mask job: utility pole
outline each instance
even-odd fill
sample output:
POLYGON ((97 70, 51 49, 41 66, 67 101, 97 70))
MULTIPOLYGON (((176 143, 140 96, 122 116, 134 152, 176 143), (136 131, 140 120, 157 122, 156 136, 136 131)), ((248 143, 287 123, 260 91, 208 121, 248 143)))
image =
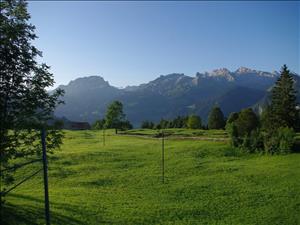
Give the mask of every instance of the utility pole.
POLYGON ((165 164, 164 159, 165 161, 165 157, 164 153, 165 155, 164 148, 164 132, 162 129, 162 183, 164 183, 165 178, 164 180, 165 173, 164 168, 165 170, 165 164))
POLYGON ((47 163, 46 146, 46 132, 44 127, 41 132, 42 150, 43 165, 44 183, 45 204, 45 213, 46 225, 50 225, 50 218, 49 201, 48 184, 47 163))

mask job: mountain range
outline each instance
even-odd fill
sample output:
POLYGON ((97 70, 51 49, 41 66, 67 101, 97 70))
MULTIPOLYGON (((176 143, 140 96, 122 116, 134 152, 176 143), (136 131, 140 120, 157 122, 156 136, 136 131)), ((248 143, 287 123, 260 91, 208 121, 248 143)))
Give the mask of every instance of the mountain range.
MULTIPOLYGON (((136 86, 128 86, 122 89, 112 86, 100 76, 91 76, 79 78, 70 82, 68 85, 60 85, 58 88, 64 89, 65 93, 63 99, 66 104, 58 106, 54 114, 59 117, 65 117, 71 120, 92 122, 105 116, 106 107, 114 100, 120 100, 123 104, 125 113, 134 126, 138 127, 143 120, 150 120, 156 122, 162 118, 166 119, 170 119, 180 115, 196 114, 200 115, 204 123, 211 108, 215 105, 220 106, 226 117, 231 112, 238 111, 246 107, 252 107, 258 111, 260 111, 263 105, 268 101, 269 92, 280 74, 276 71, 272 72, 265 72, 242 67, 234 71, 230 71, 225 68, 217 69, 210 72, 198 73, 193 77, 178 73, 169 74, 160 76, 156 79, 147 83, 136 86)), ((295 81, 296 88, 300 93, 300 76, 293 74, 295 81)))

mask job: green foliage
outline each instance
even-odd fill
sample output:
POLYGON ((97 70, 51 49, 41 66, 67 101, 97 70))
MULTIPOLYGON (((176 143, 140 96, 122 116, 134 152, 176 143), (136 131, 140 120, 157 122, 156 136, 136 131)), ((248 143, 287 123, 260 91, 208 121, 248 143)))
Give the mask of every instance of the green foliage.
POLYGON ((272 90, 272 95, 271 104, 269 109, 268 117, 266 117, 266 120, 270 120, 270 122, 266 122, 266 129, 272 129, 282 127, 289 127, 295 129, 297 124, 298 118, 298 112, 296 108, 297 103, 296 100, 296 96, 297 92, 294 88, 294 81, 292 76, 286 66, 285 64, 282 68, 280 77, 276 82, 272 90))
POLYGON ((225 121, 223 113, 220 108, 220 107, 214 106, 209 114, 208 119, 208 129, 224 129, 225 125, 225 121))
POLYGON ((271 154, 278 153, 283 154, 290 153, 293 146, 295 142, 295 133, 292 128, 285 127, 281 127, 276 130, 274 130, 264 131, 264 147, 266 152, 271 154))
POLYGON ((141 128, 146 129, 152 129, 156 126, 155 125, 153 122, 149 121, 145 120, 147 121, 143 121, 141 127, 141 128))
POLYGON ((232 112, 229 116, 226 122, 226 124, 229 124, 237 120, 239 115, 240 114, 236 112, 232 112))
POLYGON ((164 129, 169 128, 170 122, 170 121, 163 119, 161 119, 159 123, 160 127, 160 129, 164 129))
MULTIPOLYGON (((10 167, 14 160, 18 159, 40 157, 41 151, 41 138, 40 129, 47 128, 47 149, 49 153, 61 145, 63 133, 57 130, 59 125, 54 121, 53 114, 55 108, 57 104, 62 103, 59 98, 64 92, 59 89, 50 94, 46 89, 54 85, 53 75, 49 71, 49 66, 43 63, 38 63, 41 52, 32 44, 36 38, 35 31, 35 27, 29 23, 30 16, 27 11, 27 5, 26 1, 11 0, 9 1, 0 1, 1 14, 0 15, 0 39, 1 47, 0 70, 0 170, 10 167)), ((12 182, 15 171, 6 171, 1 173, 0 178, 0 183, 2 184, 2 180, 12 182)), ((1 185, 0 193, 4 190, 1 185)))
POLYGON ((238 147, 239 145, 241 140, 240 139, 238 135, 237 127, 236 127, 235 123, 227 123, 226 128, 226 130, 230 138, 230 143, 232 147, 238 147))
POLYGON ((172 120, 161 119, 159 123, 153 126, 154 127, 157 129, 161 129, 174 128, 183 128, 187 127, 187 123, 188 117, 182 116, 178 116, 174 119, 172 120))
POLYGON ((284 127, 282 127, 278 129, 278 133, 279 147, 279 153, 285 154, 286 153, 290 153, 293 146, 295 142, 295 133, 292 128, 284 127))
POLYGON ((263 138, 262 134, 261 134, 259 129, 255 129, 257 130, 252 130, 250 134, 246 134, 242 139, 242 142, 240 146, 242 149, 250 153, 257 152, 263 151, 262 150, 264 145, 263 144, 263 138))
POLYGON ((108 106, 105 119, 105 127, 108 128, 114 128, 116 133, 117 133, 118 129, 124 129, 125 126, 129 127, 131 126, 129 122, 130 121, 125 120, 125 115, 123 112, 123 104, 119 101, 114 101, 108 106))
POLYGON ((97 120, 93 123, 95 124, 92 124, 92 129, 98 130, 106 128, 105 127, 105 119, 100 119, 102 120, 97 120))
POLYGON ((259 120, 257 116, 250 107, 249 109, 245 109, 238 113, 232 113, 227 120, 226 129, 231 140, 230 142, 233 147, 239 147, 248 152, 252 152, 261 151, 263 148, 263 138, 260 132, 259 127, 259 120))
POLYGON ((266 152, 271 153, 282 153, 282 154, 290 152, 292 147, 294 143, 294 132, 293 130, 298 128, 299 124, 299 112, 296 108, 297 103, 296 100, 296 92, 294 88, 294 80, 285 64, 282 68, 280 76, 272 90, 272 94, 271 103, 264 111, 262 115, 262 127, 264 139, 264 147, 266 152))
POLYGON ((200 129, 202 126, 201 122, 201 118, 199 116, 195 115, 191 115, 188 117, 187 126, 190 129, 200 129))
POLYGON ((187 122, 188 118, 187 116, 177 116, 172 122, 172 127, 169 128, 185 128, 187 126, 187 122))
POLYGON ((236 124, 238 135, 239 137, 243 137, 249 135, 250 135, 251 131, 255 130, 259 125, 259 121, 257 116, 250 107, 246 109, 243 109, 239 114, 237 119, 234 122, 235 126, 236 124))
POLYGON ((125 130, 129 130, 133 128, 133 127, 129 120, 124 120, 126 121, 121 121, 120 124, 120 130, 124 131, 125 130))

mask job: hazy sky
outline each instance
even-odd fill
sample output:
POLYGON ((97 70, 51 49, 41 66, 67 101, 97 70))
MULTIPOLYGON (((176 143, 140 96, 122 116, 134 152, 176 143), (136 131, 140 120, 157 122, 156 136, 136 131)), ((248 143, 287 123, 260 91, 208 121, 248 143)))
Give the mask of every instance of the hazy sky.
POLYGON ((92 2, 76 1, 56 2, 52 1, 44 2, 29 2, 28 8, 32 17, 31 21, 36 27, 36 32, 39 38, 36 42, 37 47, 43 51, 43 61, 50 65, 57 84, 65 84, 78 77, 93 75, 99 75, 112 84, 118 87, 143 83, 155 79, 158 75, 176 72, 192 76, 197 72, 202 72, 223 67, 234 70, 241 66, 267 71, 279 70, 284 63, 293 71, 299 73, 299 56, 300 48, 299 44, 300 30, 299 14, 300 2, 256 2, 196 2, 161 2, 157 1, 147 2, 92 2))

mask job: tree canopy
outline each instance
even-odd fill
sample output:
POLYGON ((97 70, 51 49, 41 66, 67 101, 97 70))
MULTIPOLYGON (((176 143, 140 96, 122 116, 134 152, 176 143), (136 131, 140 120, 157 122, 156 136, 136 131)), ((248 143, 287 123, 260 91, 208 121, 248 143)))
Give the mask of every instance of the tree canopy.
POLYGON ((198 129, 202 128, 201 118, 199 116, 195 115, 190 115, 188 118, 187 123, 187 127, 191 129, 198 129))
POLYGON ((209 114, 208 119, 208 129, 224 129, 225 125, 225 121, 223 112, 221 111, 220 107, 216 106, 215 107, 214 106, 209 114))
POLYGON ((271 121, 272 119, 272 126, 277 128, 282 127, 288 127, 295 128, 298 117, 296 97, 297 92, 294 87, 294 80, 288 69, 285 64, 282 68, 280 77, 276 82, 272 90, 271 102, 269 110, 271 112, 268 116, 271 121))
POLYGON ((131 129, 132 127, 132 126, 128 120, 125 120, 125 115, 123 112, 123 104, 119 101, 113 101, 108 107, 106 112, 105 123, 105 127, 108 128, 114 128, 116 133, 118 132, 118 129, 131 129))
POLYGON ((252 130, 256 129, 257 128, 259 124, 259 120, 256 114, 255 114, 251 108, 246 108, 248 109, 243 109, 239 114, 237 119, 235 120, 235 124, 237 128, 237 133, 238 131, 239 136, 245 136, 250 134, 252 130))
MULTIPOLYGON (((50 124, 55 125, 53 117, 53 113, 56 106, 61 102, 58 98, 64 93, 59 89, 51 94, 45 89, 53 86, 54 82, 53 76, 49 71, 49 66, 43 63, 39 64, 37 59, 42 56, 41 52, 32 44, 36 37, 35 32, 35 27, 28 22, 30 16, 27 10, 27 2, 20 0, 0 1, 0 41, 1 45, 0 52, 1 57, 0 62, 0 170, 3 170, 11 165, 13 159, 36 155, 41 153, 40 135, 39 130, 42 128, 48 128, 47 143, 47 148, 49 152, 61 144, 62 137, 62 133, 56 130, 54 126, 50 126, 50 124)), ((13 173, 7 172, 1 172, 0 178, 3 179, 6 183, 13 182, 13 173)))

